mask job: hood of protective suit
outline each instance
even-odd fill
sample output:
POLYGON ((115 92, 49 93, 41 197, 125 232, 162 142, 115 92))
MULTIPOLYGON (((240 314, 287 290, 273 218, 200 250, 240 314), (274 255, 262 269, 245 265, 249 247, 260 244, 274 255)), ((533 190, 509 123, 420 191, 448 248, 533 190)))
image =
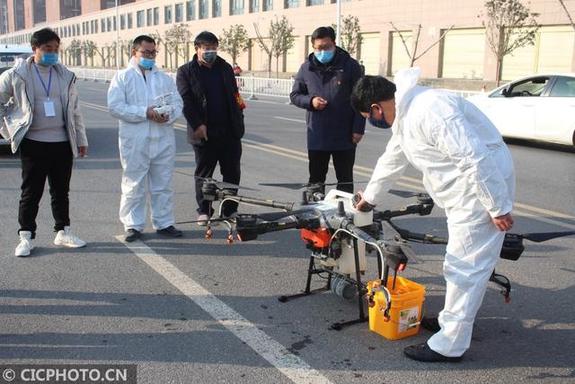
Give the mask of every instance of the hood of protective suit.
POLYGON ((401 70, 397 72, 394 78, 394 82, 397 88, 395 96, 396 108, 396 117, 392 129, 395 132, 400 130, 401 125, 399 123, 405 115, 408 109, 409 104, 416 95, 427 88, 416 85, 420 77, 421 71, 419 67, 414 67, 401 70))

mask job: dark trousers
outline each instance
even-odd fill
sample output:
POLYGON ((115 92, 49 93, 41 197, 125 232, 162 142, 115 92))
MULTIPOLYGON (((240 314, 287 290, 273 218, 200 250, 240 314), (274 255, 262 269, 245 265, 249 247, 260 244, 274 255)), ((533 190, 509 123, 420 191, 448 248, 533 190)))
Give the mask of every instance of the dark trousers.
POLYGON ((20 152, 22 172, 21 199, 19 205, 19 219, 20 231, 30 231, 34 239, 37 226, 36 221, 40 201, 42 197, 46 180, 48 178, 52 212, 55 222, 54 230, 59 231, 70 225, 69 210, 69 200, 68 195, 73 163, 73 155, 69 142, 61 142, 53 143, 41 142, 24 139, 20 146, 20 152))
POLYGON ((330 157, 332 157, 338 184, 336 189, 346 192, 353 193, 354 189, 353 183, 353 168, 355 160, 355 147, 354 149, 339 151, 328 151, 308 150, 309 168, 309 183, 325 183, 329 165, 330 157))
MULTIPOLYGON (((193 145, 195 155, 196 165, 195 176, 206 178, 212 177, 217 164, 219 163, 223 181, 228 183, 239 184, 241 175, 240 164, 242 151, 241 140, 233 139, 211 139, 201 145, 193 145)), ((210 216, 214 213, 210 201, 205 200, 202 191, 203 180, 196 178, 195 182, 196 194, 196 199, 198 206, 197 210, 199 214, 206 214, 210 216)), ((237 211, 237 203, 230 202, 226 202, 223 207, 222 212, 223 216, 229 216, 237 211)), ((237 190, 232 190, 233 193, 237 193, 237 190)))

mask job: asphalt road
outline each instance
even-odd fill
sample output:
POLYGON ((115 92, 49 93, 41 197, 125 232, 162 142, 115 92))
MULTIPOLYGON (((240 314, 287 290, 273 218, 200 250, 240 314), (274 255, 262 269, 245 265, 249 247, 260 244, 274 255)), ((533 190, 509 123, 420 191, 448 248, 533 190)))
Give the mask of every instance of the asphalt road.
MULTIPOLYGON (((186 236, 176 240, 159 239, 148 226, 144 241, 129 248, 115 237, 123 233, 118 218, 121 173, 117 145, 117 122, 105 111, 106 83, 81 82, 80 89, 90 145, 90 157, 76 161, 72 182, 71 211, 73 230, 90 244, 82 250, 59 249, 53 245, 52 221, 47 190, 40 209, 38 236, 33 257, 17 258, 12 255, 17 241, 17 213, 20 180, 19 159, 6 155, 0 156, 0 319, 0 364, 45 363, 119 363, 138 364, 138 383, 486 383, 575 383, 575 238, 565 238, 539 244, 527 243, 527 250, 518 262, 500 261, 497 270, 513 280, 512 302, 506 305, 497 288, 490 286, 477 320, 471 349, 461 364, 420 364, 402 356, 404 346, 425 341, 431 334, 424 330, 410 339, 389 341, 369 331, 366 323, 337 332, 328 329, 331 322, 355 318, 357 306, 328 292, 283 304, 276 301, 279 295, 298 292, 304 287, 308 253, 294 230, 261 236, 257 241, 226 245, 224 228, 218 227, 212 240, 205 240, 203 231, 196 226, 182 225, 186 236)), ((515 231, 521 232, 575 230, 575 153, 512 142, 518 184, 515 231)), ((242 162, 242 184, 257 188, 260 181, 306 182, 304 112, 280 100, 248 100, 247 125, 242 162)), ((441 310, 444 287, 441 274, 442 246, 414 246, 422 263, 409 265, 403 275, 427 286, 426 308, 431 313, 441 310)), ((182 127, 178 125, 176 173, 174 180, 177 221, 195 219, 193 179, 194 158, 182 127)), ((390 135, 370 128, 358 149, 356 180, 367 180, 390 135)), ((397 221, 410 229, 445 234, 444 214, 438 207, 430 217, 408 217, 397 221)), ((300 192, 260 187, 254 196, 297 201, 300 192)), ((417 173, 411 169, 397 187, 416 190, 422 187, 417 173)), ((389 195, 389 208, 397 208, 412 202, 389 195)), ((375 258, 369 258, 368 278, 374 277, 375 258)))

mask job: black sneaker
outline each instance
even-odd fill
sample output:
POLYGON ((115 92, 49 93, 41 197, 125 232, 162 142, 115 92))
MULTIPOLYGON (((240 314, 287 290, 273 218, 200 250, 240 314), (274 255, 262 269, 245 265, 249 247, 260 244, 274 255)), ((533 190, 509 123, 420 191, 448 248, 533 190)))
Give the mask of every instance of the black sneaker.
POLYGON ((141 238, 142 234, 141 232, 131 228, 127 230, 125 234, 125 241, 128 242, 132 242, 141 238))
POLYGON ((427 343, 422 344, 414 345, 404 348, 404 354, 409 358, 413 360, 424 362, 458 362, 462 360, 463 356, 451 357, 445 356, 434 351, 429 347, 427 343))
POLYGON ((156 233, 164 236, 171 237, 175 238, 183 236, 183 232, 179 230, 177 230, 174 226, 170 226, 165 228, 157 230, 156 233))
POLYGON ((421 327, 431 332, 436 333, 440 331, 441 329, 437 317, 423 317, 420 324, 421 327))

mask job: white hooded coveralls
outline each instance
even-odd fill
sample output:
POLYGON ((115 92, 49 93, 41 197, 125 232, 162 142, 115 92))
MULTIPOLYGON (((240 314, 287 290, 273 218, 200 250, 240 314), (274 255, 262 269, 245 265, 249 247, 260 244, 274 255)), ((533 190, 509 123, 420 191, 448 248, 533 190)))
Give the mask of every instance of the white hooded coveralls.
POLYGON ((401 175, 409 163, 422 172, 425 189, 439 206, 446 210, 449 237, 443 269, 446 286, 445 306, 439 315, 440 330, 427 341, 431 349, 445 356, 455 357, 460 356, 469 348, 474 320, 483 299, 489 278, 498 260, 505 233, 497 229, 490 218, 511 213, 515 187, 514 171, 511 155, 500 134, 490 120, 471 103, 447 91, 430 89, 416 85, 419 75, 419 69, 413 68, 398 72, 395 78, 397 88, 396 97, 396 118, 392 127, 393 134, 384 153, 379 159, 364 194, 364 199, 371 204, 381 204, 384 194, 401 175))
POLYGON ((119 215, 125 229, 144 230, 146 219, 146 182, 151 198, 151 218, 154 229, 163 229, 174 224, 172 178, 176 150, 173 123, 181 116, 183 103, 172 78, 154 66, 152 70, 146 70, 144 77, 135 59, 133 57, 127 68, 117 72, 111 82, 108 92, 108 107, 111 115, 119 119, 119 141, 120 157, 123 170, 121 187, 122 192, 119 215), (167 123, 159 124, 147 119, 146 112, 149 106, 155 106, 158 101, 157 96, 171 94, 166 99, 172 110, 167 123))

